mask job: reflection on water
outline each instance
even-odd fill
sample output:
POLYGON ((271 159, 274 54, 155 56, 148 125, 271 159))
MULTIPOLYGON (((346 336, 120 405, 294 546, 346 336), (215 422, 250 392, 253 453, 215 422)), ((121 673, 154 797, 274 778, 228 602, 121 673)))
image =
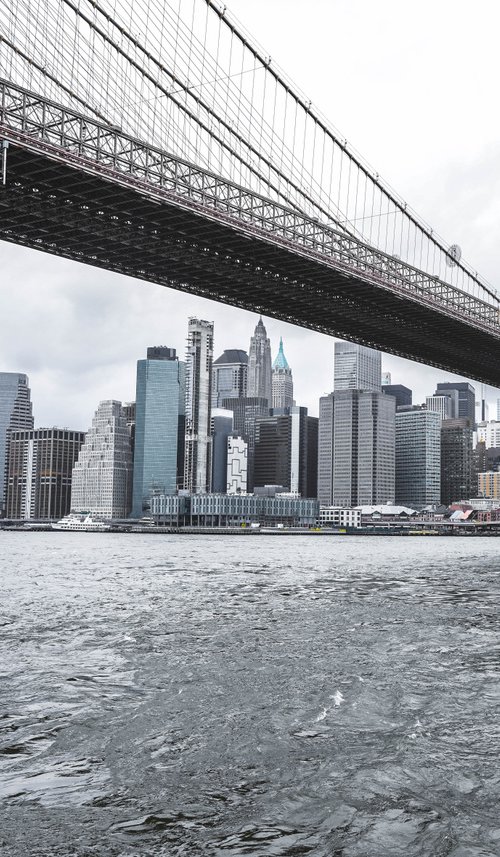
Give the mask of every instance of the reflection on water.
POLYGON ((486 857, 500 854, 500 769, 497 762, 500 730, 499 550, 495 539, 421 539, 409 548, 407 539, 373 538, 142 536, 99 534, 0 533, 2 600, 0 616, 0 853, 6 857, 124 857, 313 855, 317 857, 445 857, 486 857))

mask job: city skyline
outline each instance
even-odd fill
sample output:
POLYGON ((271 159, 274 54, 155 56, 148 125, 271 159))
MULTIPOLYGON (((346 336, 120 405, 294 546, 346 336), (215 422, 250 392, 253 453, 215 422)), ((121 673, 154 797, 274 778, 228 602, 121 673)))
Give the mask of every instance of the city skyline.
MULTIPOLYGON (((437 9, 427 0, 402 40, 399 4, 392 0, 374 6, 364 0, 355 8, 317 1, 317 15, 305 14, 300 3, 277 0, 270 6, 259 0, 249 6, 240 0, 229 0, 228 7, 272 53, 274 58, 350 141, 437 231, 462 247, 464 255, 485 278, 495 281, 498 163, 496 152, 499 120, 485 104, 494 97, 494 50, 488 50, 483 40, 493 39, 494 28, 485 32, 480 15, 476 19, 448 13, 458 5, 445 2, 437 9), (479 94, 459 56, 465 48, 483 82, 479 94), (447 88, 447 107, 444 111, 441 90, 431 85, 436 76, 454 83, 447 88), (349 42, 342 34, 356 34, 358 62, 349 57, 349 42), (379 98, 369 98, 369 93, 383 92, 387 107, 397 104, 397 110, 384 110, 382 123, 379 98), (332 75, 342 80, 348 68, 349 86, 330 87, 332 75), (431 69, 425 59, 432 50, 436 60, 431 69), (395 51, 400 61, 397 79, 394 73, 395 51), (432 10, 433 27, 425 24, 432 10), (466 133, 474 121, 474 134, 466 133)), ((28 373, 33 392, 36 425, 64 425, 84 430, 98 400, 114 398, 126 401, 133 399, 134 363, 151 341, 168 342, 184 353, 184 318, 191 315, 214 320, 216 333, 215 352, 247 346, 249 331, 255 327, 256 315, 3 243, 0 247, 3 285, 0 310, 11 321, 0 342, 0 370, 28 373)), ((294 369, 295 399, 316 415, 319 396, 329 392, 334 340, 263 317, 274 349, 282 334, 288 359, 294 369), (316 365, 326 366, 324 378, 313 370, 316 365)), ((434 391, 436 383, 454 376, 384 355, 381 365, 393 374, 393 383, 404 383, 414 391, 414 402, 421 402, 434 391)), ((490 415, 497 393, 489 389, 490 415)), ((484 14, 495 7, 488 1, 484 14)))

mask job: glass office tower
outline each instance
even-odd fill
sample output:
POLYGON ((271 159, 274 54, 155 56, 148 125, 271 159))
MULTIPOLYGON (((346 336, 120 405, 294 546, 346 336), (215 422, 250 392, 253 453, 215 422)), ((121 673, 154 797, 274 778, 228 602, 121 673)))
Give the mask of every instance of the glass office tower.
POLYGON ((174 494, 179 486, 179 479, 182 472, 182 455, 184 447, 185 391, 185 365, 177 359, 175 349, 164 347, 148 348, 147 359, 139 360, 137 364, 133 489, 132 517, 138 518, 149 511, 151 495, 158 493, 174 494))
POLYGON ((377 392, 381 390, 381 355, 379 351, 354 343, 341 341, 334 344, 334 391, 347 390, 361 390, 377 392))
POLYGON ((6 486, 6 470, 8 457, 9 437, 10 432, 17 430, 29 430, 34 428, 34 424, 28 377, 24 374, 20 373, 0 372, 0 517, 5 513, 6 486))

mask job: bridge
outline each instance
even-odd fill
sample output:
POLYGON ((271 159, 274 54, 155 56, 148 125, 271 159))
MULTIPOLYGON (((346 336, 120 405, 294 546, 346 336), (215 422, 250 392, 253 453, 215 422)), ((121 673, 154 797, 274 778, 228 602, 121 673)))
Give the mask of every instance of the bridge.
POLYGON ((500 386, 500 308, 497 293, 462 260, 459 249, 446 243, 382 181, 222 7, 212 0, 119 0, 24 0, 5 0, 0 10, 0 142, 1 148, 0 239, 214 299, 500 386))

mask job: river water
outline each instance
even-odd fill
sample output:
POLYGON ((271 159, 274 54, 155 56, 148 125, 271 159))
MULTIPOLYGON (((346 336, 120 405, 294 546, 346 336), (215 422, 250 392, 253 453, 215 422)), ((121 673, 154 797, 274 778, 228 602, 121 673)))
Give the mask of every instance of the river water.
POLYGON ((191 857, 288 856, 333 857, 484 857, 500 854, 500 617, 500 542, 492 538, 435 538, 137 535, 0 532, 0 854, 4 857, 191 857))

